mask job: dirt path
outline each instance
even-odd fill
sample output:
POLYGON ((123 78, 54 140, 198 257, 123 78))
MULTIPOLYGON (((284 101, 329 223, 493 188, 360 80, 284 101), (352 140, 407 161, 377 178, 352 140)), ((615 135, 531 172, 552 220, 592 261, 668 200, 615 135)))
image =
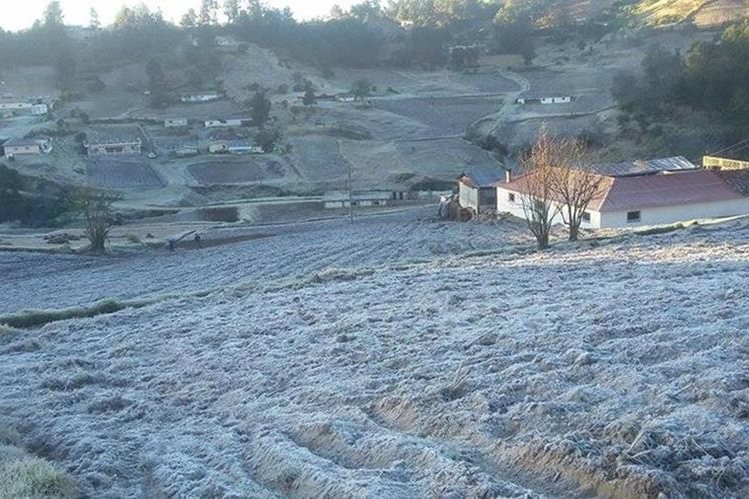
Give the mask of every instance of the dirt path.
POLYGON ((498 125, 507 119, 511 111, 515 111, 517 108, 516 100, 524 93, 530 91, 531 87, 530 81, 519 73, 508 71, 504 71, 500 74, 506 78, 511 80, 519 85, 520 89, 514 92, 507 94, 501 108, 495 113, 484 117, 478 120, 469 126, 469 130, 475 130, 489 132, 496 129, 498 125))

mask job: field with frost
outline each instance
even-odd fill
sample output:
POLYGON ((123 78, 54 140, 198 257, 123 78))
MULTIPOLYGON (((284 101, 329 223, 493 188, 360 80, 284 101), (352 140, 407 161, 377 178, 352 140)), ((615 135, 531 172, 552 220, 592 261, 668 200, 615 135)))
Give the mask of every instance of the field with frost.
POLYGON ((118 299, 151 298, 150 305, 92 318, 64 321, 0 336, 0 413, 21 422, 29 448, 68 469, 90 497, 497 497, 531 495, 740 497, 749 494, 749 288, 749 225, 698 227, 663 235, 630 235, 533 252, 521 227, 511 223, 451 224, 386 218, 310 225, 304 232, 282 231, 265 238, 207 250, 98 259, 65 256, 1 254, 3 315, 29 307, 62 308, 109 297, 118 299))

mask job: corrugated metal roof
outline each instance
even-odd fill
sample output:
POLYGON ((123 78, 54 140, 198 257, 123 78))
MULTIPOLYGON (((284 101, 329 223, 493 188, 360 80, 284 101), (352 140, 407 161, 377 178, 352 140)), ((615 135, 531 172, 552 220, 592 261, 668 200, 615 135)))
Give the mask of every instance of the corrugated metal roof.
POLYGON ((49 141, 46 139, 32 139, 16 138, 12 138, 6 142, 3 146, 6 147, 20 147, 38 145, 42 145, 49 141))
POLYGON ((647 160, 637 160, 617 163, 599 164, 590 165, 591 170, 603 175, 615 177, 623 176, 652 174, 662 172, 692 170, 699 169, 699 166, 692 163, 682 156, 647 160))
POLYGON ((473 187, 478 188, 492 187, 505 179, 505 171, 498 167, 497 169, 477 169, 464 173, 461 177, 467 184, 473 187))
POLYGON ((671 206, 722 201, 741 198, 745 196, 732 187, 719 176, 716 172, 708 170, 700 170, 677 173, 665 173, 652 175, 617 177, 608 179, 608 188, 604 196, 591 203, 591 208, 601 212, 631 210, 652 207, 671 206))
POLYGON ((138 128, 134 126, 105 126, 92 128, 87 134, 86 144, 121 143, 136 143, 141 142, 140 134, 138 128))
MULTIPOLYGON (((604 212, 636 210, 645 208, 715 202, 742 198, 749 196, 749 171, 742 176, 730 171, 734 175, 729 179, 727 173, 710 170, 686 170, 681 172, 615 177, 605 176, 601 195, 592 201, 589 206, 592 210, 604 212)), ((524 175, 505 185, 507 189, 519 193, 526 193, 524 175)))

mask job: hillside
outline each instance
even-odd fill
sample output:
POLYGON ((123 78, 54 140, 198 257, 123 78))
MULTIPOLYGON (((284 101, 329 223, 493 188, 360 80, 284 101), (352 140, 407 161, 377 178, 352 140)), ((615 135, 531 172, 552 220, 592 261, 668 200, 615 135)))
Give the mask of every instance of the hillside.
POLYGON ((745 17, 749 14, 746 0, 641 0, 635 9, 649 24, 658 25, 679 22, 691 22, 700 27, 716 26, 745 17))
POLYGON ((521 1, 513 1, 513 5, 521 6, 525 3, 530 4, 540 4, 544 14, 540 16, 553 19, 560 11, 571 14, 575 18, 583 20, 595 20, 610 13, 618 13, 627 17, 636 23, 655 26, 688 22, 704 28, 717 26, 748 16, 749 10, 746 0, 633 0, 621 2, 610 0, 559 0, 548 2, 521 1))
POLYGON ((685 497, 745 497, 749 489, 749 403, 746 270, 749 259, 748 225, 702 227, 660 236, 629 235, 534 253, 520 223, 450 224, 431 222, 420 213, 414 216, 325 223, 255 241, 197 252, 155 253, 150 257, 108 259, 22 254, 3 257, 2 312, 16 312, 24 308, 86 305, 104 297, 148 299, 143 307, 87 319, 74 319, 0 335, 0 402, 7 416, 27 422, 29 443, 73 472, 85 496, 320 497, 519 497, 530 491, 556 496, 685 497))

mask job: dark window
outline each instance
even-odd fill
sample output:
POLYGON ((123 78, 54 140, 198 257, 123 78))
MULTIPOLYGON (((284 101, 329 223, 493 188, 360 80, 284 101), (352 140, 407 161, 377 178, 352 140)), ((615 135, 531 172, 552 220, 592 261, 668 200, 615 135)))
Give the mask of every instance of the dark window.
POLYGON ((509 192, 508 197, 509 202, 515 202, 515 195, 514 193, 510 193, 509 192))
POLYGON ((639 222, 641 219, 641 212, 639 211, 631 211, 627 213, 627 222, 630 223, 635 222, 639 222))
POLYGON ((582 221, 585 222, 590 223, 591 219, 591 216, 589 212, 585 211, 582 215, 582 221))

